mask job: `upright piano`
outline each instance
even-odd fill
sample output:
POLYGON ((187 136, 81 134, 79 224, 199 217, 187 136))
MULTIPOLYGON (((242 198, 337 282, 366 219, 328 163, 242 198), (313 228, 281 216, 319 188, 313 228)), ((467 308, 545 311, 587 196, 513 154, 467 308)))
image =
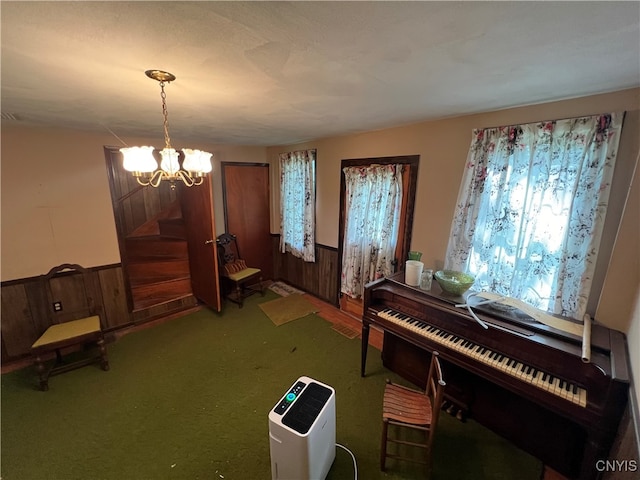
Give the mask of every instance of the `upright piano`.
POLYGON ((431 352, 438 351, 444 363, 448 398, 469 416, 507 439, 568 478, 586 480, 598 478, 597 461, 607 459, 628 399, 629 379, 626 341, 623 334, 594 322, 591 331, 591 360, 586 364, 582 358, 582 338, 538 322, 519 310, 487 305, 479 306, 472 311, 489 327, 484 329, 464 308, 455 306, 466 302, 465 298, 446 294, 435 281, 429 291, 405 285, 403 271, 365 286, 362 335, 361 376, 365 376, 369 332, 371 324, 385 331, 382 358, 385 366, 417 385, 424 386, 431 352))

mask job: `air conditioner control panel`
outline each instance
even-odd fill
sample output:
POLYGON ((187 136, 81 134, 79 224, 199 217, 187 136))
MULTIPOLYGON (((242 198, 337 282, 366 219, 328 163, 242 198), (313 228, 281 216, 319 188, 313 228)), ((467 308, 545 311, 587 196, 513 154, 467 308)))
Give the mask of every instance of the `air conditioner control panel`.
POLYGON ((304 382, 298 380, 290 390, 283 398, 277 406, 273 409, 274 413, 279 415, 283 415, 299 395, 306 385, 304 382))

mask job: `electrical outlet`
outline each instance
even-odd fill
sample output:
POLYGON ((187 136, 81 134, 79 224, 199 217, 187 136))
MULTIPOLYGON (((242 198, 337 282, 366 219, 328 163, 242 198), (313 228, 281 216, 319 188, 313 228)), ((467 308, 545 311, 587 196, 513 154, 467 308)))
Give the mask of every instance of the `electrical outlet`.
POLYGON ((59 312, 63 310, 62 303, 61 301, 57 301, 53 303, 53 308, 54 312, 59 312))

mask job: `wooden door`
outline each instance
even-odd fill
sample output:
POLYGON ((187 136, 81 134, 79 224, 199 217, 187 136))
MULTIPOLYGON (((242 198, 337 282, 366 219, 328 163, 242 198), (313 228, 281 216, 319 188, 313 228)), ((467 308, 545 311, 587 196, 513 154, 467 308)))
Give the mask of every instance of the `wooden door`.
POLYGON ((221 310, 217 255, 215 239, 214 215, 210 177, 207 174, 202 185, 198 186, 188 187, 181 185, 181 201, 182 215, 186 231, 191 277, 192 289, 194 296, 216 311, 221 310))
POLYGON ((262 270, 264 279, 273 279, 273 264, 271 246, 270 223, 269 164, 222 162, 222 182, 226 232, 236 235, 239 249, 241 255, 248 265, 262 270))

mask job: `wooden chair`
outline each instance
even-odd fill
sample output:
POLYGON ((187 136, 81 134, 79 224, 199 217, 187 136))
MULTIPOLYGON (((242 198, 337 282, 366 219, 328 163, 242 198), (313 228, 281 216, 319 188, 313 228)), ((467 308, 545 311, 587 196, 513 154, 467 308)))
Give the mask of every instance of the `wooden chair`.
POLYGON ((95 302, 87 293, 84 278, 90 273, 81 266, 73 264, 63 264, 52 269, 40 278, 42 290, 46 295, 49 326, 33 344, 31 350, 39 377, 40 389, 46 392, 49 388, 48 383, 49 377, 76 369, 86 365, 99 362, 104 371, 110 369, 99 315, 96 313, 95 302), (79 359, 65 362, 62 352, 80 350, 85 350, 79 359), (55 360, 47 369, 46 364, 55 352, 55 360), (65 281, 74 288, 65 289, 63 285, 65 281), (55 311, 55 304, 59 302, 60 311, 55 311), (60 297, 66 297, 61 302, 60 297))
POLYGON ((386 457, 425 464, 430 474, 432 448, 438 420, 444 396, 445 385, 437 352, 433 352, 430 364, 425 391, 416 390, 392 383, 388 379, 385 388, 383 403, 383 416, 380 467, 382 471, 386 471, 386 457), (402 439, 398 437, 390 438, 389 433, 389 425, 417 430, 422 432, 419 436, 425 439, 423 443, 417 439, 402 439), (408 446, 421 448, 425 450, 425 456, 413 456, 402 455, 400 449, 408 446), (387 453, 387 442, 392 442, 397 444, 398 449, 396 454, 387 453))
POLYGON ((236 303, 242 308, 244 299, 248 296, 259 291, 264 297, 265 289, 263 283, 261 270, 258 268, 248 267, 240 255, 237 243, 236 236, 227 232, 217 237, 217 244, 221 277, 226 281, 227 285, 222 286, 227 290, 230 288, 233 290, 224 296, 230 300, 236 303))

